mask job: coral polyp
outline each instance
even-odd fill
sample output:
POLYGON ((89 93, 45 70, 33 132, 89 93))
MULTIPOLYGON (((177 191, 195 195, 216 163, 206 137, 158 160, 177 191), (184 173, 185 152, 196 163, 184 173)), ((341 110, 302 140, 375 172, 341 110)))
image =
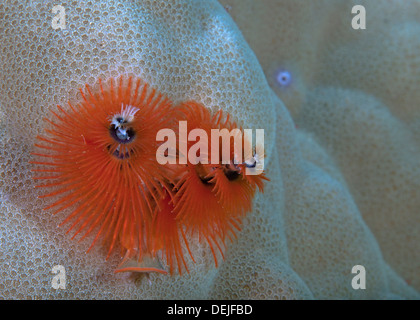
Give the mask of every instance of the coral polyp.
POLYGON ((282 87, 289 87, 292 82, 292 76, 290 72, 286 70, 279 70, 276 76, 276 80, 279 86, 282 87))

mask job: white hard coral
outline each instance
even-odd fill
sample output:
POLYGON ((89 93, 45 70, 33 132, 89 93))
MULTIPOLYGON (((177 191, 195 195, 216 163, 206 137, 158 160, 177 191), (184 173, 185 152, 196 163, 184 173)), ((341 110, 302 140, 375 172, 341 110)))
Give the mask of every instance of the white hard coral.
MULTIPOLYGON (((51 28, 53 2, 36 1, 23 5, 11 0, 0 5, 1 53, 1 116, 0 225, 2 249, 0 253, 0 295, 9 298, 319 298, 419 298, 418 293, 402 279, 408 280, 418 289, 419 197, 418 192, 418 146, 411 137, 419 108, 411 103, 418 101, 409 81, 414 75, 406 74, 405 108, 412 116, 395 115, 387 100, 395 89, 388 82, 382 97, 373 81, 367 86, 356 81, 358 72, 347 71, 344 46, 357 47, 357 37, 339 15, 347 16, 351 5, 346 1, 318 1, 308 7, 307 1, 223 1, 226 8, 215 1, 88 1, 81 3, 66 1, 60 4, 66 9, 66 30, 51 28), (104 262, 105 254, 99 248, 85 255, 89 241, 71 241, 62 228, 56 226, 64 217, 52 217, 42 209, 46 204, 36 196, 28 162, 34 138, 43 128, 42 119, 50 106, 80 101, 79 87, 123 74, 133 74, 141 77, 176 102, 192 99, 202 103, 213 110, 224 109, 246 128, 265 128, 265 165, 269 179, 264 194, 258 194, 237 239, 228 246, 224 261, 219 268, 215 268, 209 248, 196 244, 191 246, 196 263, 190 261, 190 273, 182 276, 151 275, 127 277, 111 273, 121 258, 116 255, 104 262), (51 289, 52 266, 62 264, 68 273, 66 290, 51 289), (351 284, 354 265, 363 265, 367 270, 365 290, 354 290, 351 284), (278 67, 290 71, 292 82, 289 88, 278 88, 273 80, 278 67), (230 12, 256 54, 251 51, 234 22, 226 11, 230 12), (290 113, 300 127, 297 131, 290 113), (367 152, 377 148, 377 155, 367 152), (317 12, 317 20, 310 19, 317 12)), ((382 77, 400 72, 399 66, 387 74, 369 56, 360 68, 360 73, 368 67, 382 77)), ((406 56, 394 49, 390 50, 389 63, 397 56, 401 67, 412 54, 407 44, 406 56)), ((406 10, 414 17, 419 16, 397 3, 389 3, 385 15, 406 10)), ((379 8, 366 5, 368 12, 376 12, 379 8)))

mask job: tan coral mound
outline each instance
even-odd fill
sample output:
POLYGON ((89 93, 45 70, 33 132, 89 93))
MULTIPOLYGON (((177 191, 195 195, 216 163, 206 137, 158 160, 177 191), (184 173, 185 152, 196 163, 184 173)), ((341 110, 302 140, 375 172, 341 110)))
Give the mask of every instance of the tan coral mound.
POLYGON ((348 9, 343 1, 336 5, 324 0, 308 9, 292 1, 270 2, 229 1, 231 13, 255 52, 255 56, 226 10, 216 1, 87 1, 80 4, 66 0, 61 4, 66 10, 66 30, 51 29, 53 2, 34 1, 27 6, 11 0, 0 5, 1 53, 0 94, 1 137, 0 166, 0 298, 94 298, 113 299, 136 298, 267 298, 290 299, 333 298, 419 298, 418 293, 403 280, 408 280, 418 289, 419 256, 414 252, 419 243, 418 184, 418 146, 406 142, 416 110, 411 97, 419 93, 407 88, 406 109, 413 116, 396 115, 386 101, 376 102, 375 91, 359 92, 355 86, 357 73, 345 74, 344 58, 339 58, 340 46, 350 43, 341 39, 340 28, 331 36, 327 30, 337 22, 328 13, 348 9), (176 102, 194 99, 213 109, 223 108, 246 128, 265 128, 266 169, 271 181, 267 184, 265 193, 256 195, 253 211, 248 214, 237 240, 228 246, 224 262, 216 269, 209 248, 197 245, 191 246, 196 262, 189 261, 190 273, 184 276, 112 274, 120 259, 117 253, 105 262, 106 253, 99 248, 85 254, 91 239, 71 241, 63 228, 56 228, 66 214, 53 216, 42 210, 46 203, 37 197, 28 162, 35 136, 43 129, 43 120, 50 106, 79 101, 78 88, 87 83, 94 86, 98 78, 108 79, 123 74, 133 74, 141 77, 176 102), (276 51, 297 80, 290 90, 273 92, 268 84, 275 88, 270 72, 277 68, 276 51), (354 290, 351 285, 353 265, 364 265, 367 271, 367 290, 354 290), (64 291, 51 288, 52 267, 59 264, 66 268, 67 286, 64 291), (252 12, 265 23, 265 37, 260 36, 250 17, 252 12), (262 56, 257 38, 270 43, 273 55, 262 56), (326 61, 325 44, 330 44, 337 53, 326 61), (336 58, 330 73, 318 69, 336 58), (319 19, 311 23, 311 10, 317 10, 319 19), (272 31, 265 20, 268 13, 274 23, 272 31), (332 87, 343 73, 341 88, 332 87), (291 113, 302 130, 296 130, 291 113), (373 148, 378 148, 379 154, 367 154, 373 148), (372 156, 367 164, 362 159, 372 156))
POLYGON ((418 36, 420 11, 420 1, 280 1, 262 0, 257 4, 253 1, 227 1, 221 2, 229 6, 231 14, 259 59, 270 85, 288 108, 299 128, 298 139, 305 158, 314 163, 347 187, 365 222, 374 234, 385 260, 410 284, 420 291, 420 125, 420 45, 418 36), (351 29, 351 9, 356 4, 365 6, 367 14, 367 29, 358 31, 351 29), (291 72, 294 81, 288 89, 277 85, 275 77, 280 67, 291 72))

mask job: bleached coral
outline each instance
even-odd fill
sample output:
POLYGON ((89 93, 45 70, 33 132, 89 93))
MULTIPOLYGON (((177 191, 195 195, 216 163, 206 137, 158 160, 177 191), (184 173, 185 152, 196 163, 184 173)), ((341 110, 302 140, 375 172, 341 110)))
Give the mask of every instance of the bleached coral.
MULTIPOLYGON (((405 259, 408 250, 416 250, 419 234, 418 197, 414 177, 418 158, 412 158, 414 144, 402 143, 411 132, 406 121, 415 121, 413 116, 398 120, 376 99, 350 84, 358 73, 346 74, 338 69, 344 67, 339 48, 350 43, 341 38, 339 24, 331 13, 348 12, 348 2, 318 1, 307 8, 298 1, 227 1, 234 21, 219 2, 178 0, 164 1, 64 1, 60 4, 66 9, 66 30, 51 28, 53 2, 35 1, 24 4, 10 0, 0 4, 1 56, 0 90, 1 94, 0 241, 0 296, 7 298, 278 298, 416 298, 419 294, 403 281, 401 274, 418 288, 419 257, 413 253, 405 259), (196 263, 190 265, 190 274, 172 277, 153 273, 149 276, 117 275, 111 273, 121 258, 116 254, 106 261, 104 252, 98 248, 85 255, 90 239, 80 242, 70 240, 62 228, 56 228, 65 215, 52 217, 34 189, 28 162, 35 135, 43 130, 43 120, 49 107, 81 99, 77 89, 87 83, 95 85, 97 78, 117 77, 121 74, 136 74, 176 101, 194 99, 213 109, 223 108, 246 128, 265 128, 266 168, 270 180, 264 193, 256 196, 253 212, 249 213, 237 240, 228 247, 225 260, 219 268, 215 268, 208 247, 192 246, 196 263), (366 291, 351 288, 352 266, 363 264, 368 272, 366 291), (58 263, 66 267, 67 285, 65 290, 51 289, 52 267, 58 263), (279 63, 292 73, 292 84, 285 90, 276 88, 271 76, 276 74, 279 63), (380 150, 379 160, 385 160, 386 166, 376 168, 377 159, 372 159, 367 167, 361 159, 373 146, 380 150), (384 203, 383 191, 388 186, 395 197, 384 203), (390 220, 396 209, 403 213, 402 219, 390 220), (235 23, 238 24, 256 54, 251 51, 235 23), (339 85, 347 89, 332 87, 341 74, 345 74, 339 85), (371 177, 361 172, 354 178, 353 171, 361 168, 367 170, 371 177), (336 52, 329 60, 325 57, 332 47, 336 52), (270 43, 267 54, 259 41, 270 43), (330 73, 325 71, 329 61, 334 61, 330 73), (383 239, 390 231, 394 232, 393 239, 383 239), (364 115, 376 125, 370 127, 364 115), (290 115, 297 119, 298 131, 290 115), (261 25, 264 30, 257 29, 254 22, 261 25), (356 122, 360 129, 351 131, 356 122), (319 19, 309 19, 316 12, 319 19), (330 27, 335 33, 330 40, 330 27), (394 149, 386 149, 390 142, 394 149), (397 153, 404 147, 404 155, 397 153)), ((415 116, 415 91, 408 89, 407 107, 415 116)), ((355 36, 346 29, 349 39, 355 36)))

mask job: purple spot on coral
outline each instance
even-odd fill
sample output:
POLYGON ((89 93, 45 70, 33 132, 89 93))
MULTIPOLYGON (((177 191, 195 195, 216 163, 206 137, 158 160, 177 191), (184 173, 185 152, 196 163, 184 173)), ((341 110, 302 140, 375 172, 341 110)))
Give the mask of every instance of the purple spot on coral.
POLYGON ((277 75, 276 78, 276 79, 278 83, 281 87, 287 87, 291 84, 292 80, 292 77, 289 71, 285 70, 280 70, 277 75))

